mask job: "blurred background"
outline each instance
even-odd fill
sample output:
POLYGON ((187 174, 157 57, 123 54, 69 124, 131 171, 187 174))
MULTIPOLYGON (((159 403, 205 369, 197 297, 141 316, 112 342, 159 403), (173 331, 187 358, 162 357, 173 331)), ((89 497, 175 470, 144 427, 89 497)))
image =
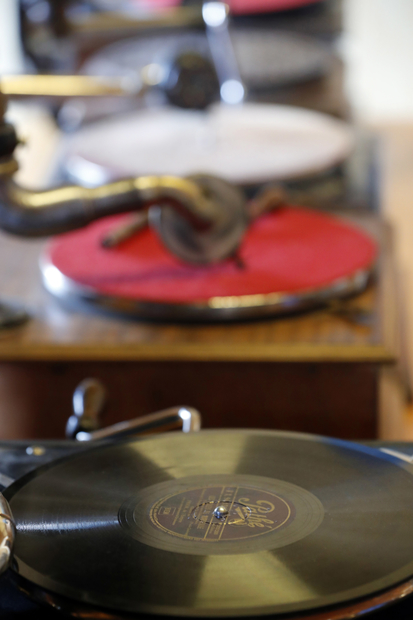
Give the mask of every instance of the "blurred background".
MULTIPOLYGON (((187 175, 199 172, 218 175, 241 189, 257 211, 283 207, 283 214, 317 219, 284 220, 289 231, 269 242, 281 252, 262 262, 279 261, 273 271, 250 267, 248 257, 265 252, 257 231, 257 249, 241 245, 239 261, 247 261, 242 288, 212 284, 208 275, 227 268, 215 265, 198 267, 203 289, 184 301, 190 314, 176 318, 184 300, 176 292, 162 298, 146 290, 106 289, 98 283, 112 270, 86 244, 98 244, 96 235, 119 230, 117 223, 63 241, 25 240, 3 232, 0 241, 0 297, 6 305, 4 326, 0 333, 0 439, 63 437, 66 419, 72 414, 72 393, 84 378, 95 377, 107 391, 106 424, 175 404, 195 405, 204 415, 205 426, 256 426, 306 431, 351 438, 412 439, 413 275, 413 73, 412 4, 407 0, 235 0, 229 3, 85 0, 62 2, 47 0, 0 0, 0 88, 8 98, 7 122, 13 124, 22 143, 15 149, 20 168, 12 179, 34 191, 69 182, 91 187, 131 175, 187 175), (76 75, 100 80, 100 97, 80 92, 91 84, 29 81, 33 76, 76 75), (75 285, 83 284, 79 264, 98 262, 100 271, 93 272, 93 301, 75 285), (227 307, 254 306, 254 310, 196 317, 197 306, 227 307), (56 282, 56 270, 71 282, 64 295, 56 282), (125 311, 125 298, 153 306, 125 311), (354 236, 341 246, 340 221, 352 227, 341 232, 354 236), (329 262, 332 270, 316 282, 314 274, 329 262), (277 275, 279 288, 262 280, 277 275), (355 285, 356 268, 365 278, 355 285), (162 316, 165 302, 175 308, 162 316), (292 245, 282 253, 287 237, 292 245), (6 313, 17 311, 16 321, 6 313)), ((134 273, 153 255, 148 247, 134 273)), ((125 257, 129 247, 128 240, 116 250, 125 257)), ((163 257, 165 270, 179 268, 163 257)))

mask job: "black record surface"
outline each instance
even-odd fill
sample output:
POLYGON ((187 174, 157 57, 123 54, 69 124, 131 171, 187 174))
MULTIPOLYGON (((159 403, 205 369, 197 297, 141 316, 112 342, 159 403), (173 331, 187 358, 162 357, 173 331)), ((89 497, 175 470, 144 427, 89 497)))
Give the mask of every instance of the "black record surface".
POLYGON ((235 616, 297 612, 350 601, 395 585, 413 575, 413 468, 378 451, 342 441, 298 434, 257 431, 206 431, 190 435, 175 433, 97 447, 60 461, 20 480, 6 491, 17 526, 15 557, 19 574, 42 588, 76 601, 121 612, 169 614, 192 616, 235 616))

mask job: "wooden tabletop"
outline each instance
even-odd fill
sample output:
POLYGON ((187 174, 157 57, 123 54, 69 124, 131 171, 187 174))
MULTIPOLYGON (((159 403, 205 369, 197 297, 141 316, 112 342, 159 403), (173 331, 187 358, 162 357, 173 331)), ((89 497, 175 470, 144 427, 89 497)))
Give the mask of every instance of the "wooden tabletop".
POLYGON ((201 325, 160 324, 131 320, 78 310, 67 309, 43 289, 38 264, 45 241, 21 239, 0 233, 0 287, 1 299, 22 301, 32 314, 32 319, 24 325, 0 331, 0 361, 22 360, 41 361, 97 360, 101 361, 136 360, 259 361, 290 361, 394 362, 397 358, 397 325, 390 242, 385 225, 374 216, 357 216, 357 221, 379 239, 382 250, 374 283, 361 295, 345 302, 347 308, 363 309, 362 321, 354 320, 345 314, 323 309, 283 318, 236 323, 201 325))

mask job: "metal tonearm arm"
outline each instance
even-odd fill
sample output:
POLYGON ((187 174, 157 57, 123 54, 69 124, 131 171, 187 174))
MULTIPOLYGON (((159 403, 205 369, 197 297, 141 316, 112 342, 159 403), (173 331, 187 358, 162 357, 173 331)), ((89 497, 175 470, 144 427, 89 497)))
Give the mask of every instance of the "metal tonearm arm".
POLYGON ((88 432, 78 431, 75 438, 79 441, 91 441, 105 439, 114 439, 147 434, 151 434, 173 430, 181 430, 184 432, 195 432, 200 430, 201 422, 201 417, 198 411, 191 407, 178 406, 174 407, 127 421, 118 423, 108 427, 88 432))
POLYGON ((188 179, 169 176, 155 176, 131 178, 110 183, 94 188, 71 185, 63 186, 43 191, 34 191, 23 188, 10 179, 5 179, 0 176, 0 225, 5 231, 24 236, 43 236, 57 234, 82 227, 101 217, 123 212, 143 210, 154 204, 168 205, 175 209, 197 229, 207 229, 214 220, 214 210, 204 198, 198 185, 188 179))
POLYGON ((134 80, 122 78, 82 75, 24 74, 2 76, 0 82, 2 93, 12 97, 38 96, 43 97, 80 97, 131 96, 140 94, 144 87, 156 85, 156 80, 147 76, 149 70, 147 69, 134 80))
POLYGON ((199 185, 188 179, 170 176, 151 176, 130 178, 91 188, 73 185, 63 186, 42 191, 34 191, 21 187, 13 181, 12 176, 18 167, 14 155, 14 151, 19 142, 13 126, 4 121, 4 113, 6 108, 5 97, 0 93, 0 226, 6 231, 25 236, 39 236, 55 234, 82 227, 96 219, 108 215, 147 208, 152 204, 162 203, 175 209, 197 229, 207 229, 218 215, 216 205, 206 199, 199 185))
POLYGON ((81 441, 89 441, 157 433, 172 430, 181 430, 186 433, 199 431, 201 426, 201 415, 196 408, 184 406, 177 406, 102 428, 102 420, 106 399, 106 390, 101 381, 95 378, 86 378, 78 385, 73 394, 73 413, 67 421, 66 430, 66 438, 81 441))
POLYGON ((149 89, 156 88, 163 92, 169 103, 177 107, 203 110, 219 98, 220 86, 214 65, 208 59, 196 52, 182 51, 165 63, 150 63, 132 75, 116 77, 109 77, 82 75, 45 75, 41 74, 17 75, 6 75, 1 78, 1 89, 3 94, 13 97, 37 96, 49 98, 98 97, 142 97, 149 89))
POLYGON ((13 181, 13 176, 18 167, 14 155, 18 140, 13 126, 4 121, 5 99, 0 92, 0 228, 12 233, 24 236, 47 236, 80 228, 104 216, 152 208, 151 223, 165 245, 176 255, 185 261, 203 264, 222 260, 234 254, 248 225, 244 195, 239 189, 220 179, 206 175, 199 175, 185 178, 170 176, 150 176, 125 179, 92 188, 70 185, 39 191, 23 188, 13 181))

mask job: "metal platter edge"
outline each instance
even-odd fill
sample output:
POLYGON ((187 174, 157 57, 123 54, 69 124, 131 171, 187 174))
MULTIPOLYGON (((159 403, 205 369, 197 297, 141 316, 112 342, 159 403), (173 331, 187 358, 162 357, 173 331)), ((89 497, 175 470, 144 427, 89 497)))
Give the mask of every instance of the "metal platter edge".
POLYGON ((360 293, 366 288, 372 273, 373 267, 358 270, 352 274, 335 280, 329 284, 315 289, 308 289, 293 293, 283 292, 235 296, 222 296, 212 297, 206 300, 192 303, 170 303, 129 298, 100 293, 91 287, 81 284, 63 274, 44 254, 40 260, 40 266, 43 284, 47 291, 64 302, 80 302, 101 310, 139 319, 199 322, 220 322, 259 318, 288 314, 322 306, 333 299, 345 298, 360 293))

